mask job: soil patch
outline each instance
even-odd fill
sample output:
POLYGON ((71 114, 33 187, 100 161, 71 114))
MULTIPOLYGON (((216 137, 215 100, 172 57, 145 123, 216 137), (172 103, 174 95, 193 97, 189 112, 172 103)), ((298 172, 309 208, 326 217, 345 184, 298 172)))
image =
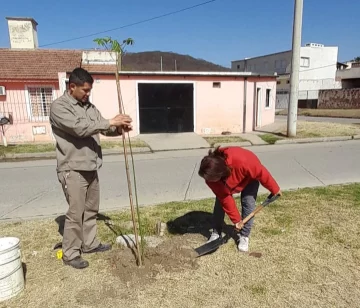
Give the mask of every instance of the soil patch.
POLYGON ((165 272, 169 273, 174 272, 179 272, 185 270, 197 269, 198 265, 194 248, 204 241, 204 236, 193 234, 186 234, 181 236, 175 236, 165 241, 155 248, 145 247, 144 252, 144 263, 142 267, 138 267, 133 250, 129 248, 122 248, 111 252, 108 256, 107 260, 110 264, 112 275, 116 276, 129 286, 138 285, 136 286, 147 284, 158 279, 160 274, 165 272))

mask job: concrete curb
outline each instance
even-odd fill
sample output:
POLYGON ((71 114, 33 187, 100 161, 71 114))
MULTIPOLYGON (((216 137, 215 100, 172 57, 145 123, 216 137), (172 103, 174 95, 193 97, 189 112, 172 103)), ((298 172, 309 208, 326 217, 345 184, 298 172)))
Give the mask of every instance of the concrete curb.
POLYGON ((356 136, 346 136, 330 137, 326 137, 308 138, 290 139, 286 139, 278 140, 274 143, 275 145, 280 144, 290 144, 309 143, 329 142, 334 141, 346 141, 350 140, 355 139, 360 139, 360 137, 358 134, 357 138, 354 137, 356 136))
POLYGON ((245 147, 254 145, 252 143, 248 141, 243 141, 245 142, 241 142, 225 143, 218 143, 214 144, 213 148, 214 147, 221 146, 225 147, 224 146, 228 147, 226 146, 234 147, 232 146, 236 146, 245 147))
MULTIPOLYGON (((16 153, 7 155, 3 157, 0 157, 0 162, 2 161, 11 160, 15 160, 20 159, 18 160, 27 159, 55 159, 56 157, 56 152, 46 152, 44 153, 16 153)), ((107 149, 103 150, 103 156, 107 156, 119 154, 125 153, 124 152, 123 148, 120 148, 116 149, 107 149)), ((147 153, 152 153, 152 151, 147 147, 134 147, 133 146, 132 151, 134 154, 147 153)))

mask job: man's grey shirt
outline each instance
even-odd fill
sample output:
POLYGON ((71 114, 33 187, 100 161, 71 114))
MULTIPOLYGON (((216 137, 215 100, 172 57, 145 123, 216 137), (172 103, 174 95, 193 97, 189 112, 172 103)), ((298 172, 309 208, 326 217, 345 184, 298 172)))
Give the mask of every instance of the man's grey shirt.
POLYGON ((50 122, 54 136, 56 140, 57 172, 70 170, 85 171, 95 171, 101 168, 102 164, 102 152, 100 142, 99 133, 108 136, 119 136, 116 127, 111 127, 109 121, 103 118, 98 109, 92 104, 79 102, 66 91, 65 93, 51 104, 50 113, 50 122))

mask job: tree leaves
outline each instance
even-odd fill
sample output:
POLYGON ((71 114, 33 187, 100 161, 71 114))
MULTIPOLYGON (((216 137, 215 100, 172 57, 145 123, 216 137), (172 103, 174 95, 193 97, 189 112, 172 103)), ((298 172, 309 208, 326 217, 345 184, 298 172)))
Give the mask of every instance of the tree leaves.
POLYGON ((104 48, 109 51, 114 52, 121 54, 123 54, 126 46, 130 46, 134 45, 134 41, 132 38, 128 38, 122 41, 121 45, 118 40, 113 39, 110 37, 105 37, 103 38, 97 38, 93 40, 96 44, 104 48))

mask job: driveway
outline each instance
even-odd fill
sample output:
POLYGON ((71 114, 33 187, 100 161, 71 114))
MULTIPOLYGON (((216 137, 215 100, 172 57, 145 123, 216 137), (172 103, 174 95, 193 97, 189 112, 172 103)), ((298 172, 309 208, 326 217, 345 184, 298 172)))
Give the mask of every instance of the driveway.
POLYGON ((140 134, 139 138, 148 144, 151 150, 155 151, 178 150, 197 149, 202 148, 208 148, 209 144, 200 136, 194 133, 164 133, 162 134, 140 134))

